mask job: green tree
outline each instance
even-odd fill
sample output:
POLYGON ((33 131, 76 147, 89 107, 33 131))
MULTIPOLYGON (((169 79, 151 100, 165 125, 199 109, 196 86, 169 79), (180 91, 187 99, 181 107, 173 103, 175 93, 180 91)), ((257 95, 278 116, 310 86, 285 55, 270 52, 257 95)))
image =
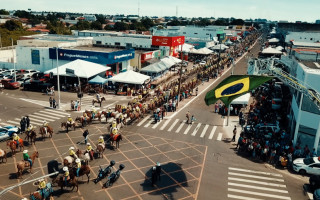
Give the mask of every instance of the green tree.
POLYGON ((166 26, 180 26, 181 24, 179 20, 175 19, 174 19, 166 24, 168 25, 166 26))
POLYGON ((231 25, 244 25, 245 21, 244 23, 244 20, 240 19, 233 19, 230 24, 231 25))
POLYGON ((98 30, 102 30, 102 25, 99 21, 95 21, 93 22, 92 22, 90 26, 91 26, 91 29, 98 30))
POLYGON ((1 9, 0 11, 0 15, 9 15, 9 12, 4 9, 1 9))
POLYGON ((90 29, 90 23, 87 21, 81 20, 80 22, 79 20, 75 26, 75 28, 77 28, 79 30, 85 30, 90 29))
POLYGON ((128 29, 130 28, 129 25, 123 22, 116 22, 114 26, 114 29, 118 31, 130 30, 128 29))
POLYGON ((109 25, 106 25, 104 28, 104 30, 113 30, 113 27, 109 25))
POLYGON ((101 24, 105 24, 106 23, 105 19, 106 19, 104 15, 100 14, 96 15, 95 15, 97 19, 96 21, 100 22, 101 24))
POLYGON ((16 16, 20 18, 26 18, 30 19, 31 17, 31 13, 23 10, 17 10, 14 14, 14 16, 16 16))
POLYGON ((228 25, 228 22, 224 19, 219 19, 217 20, 216 20, 214 24, 217 25, 228 25))
POLYGON ((211 22, 206 18, 201 18, 200 21, 197 22, 196 25, 201 26, 207 26, 211 24, 211 22))
POLYGON ((147 17, 142 19, 141 18, 141 22, 145 28, 149 30, 150 28, 154 26, 154 22, 149 18, 147 17))
POLYGON ((23 29, 22 27, 22 23, 16 20, 8 20, 4 25, 5 28, 10 31, 18 30, 22 30, 23 29))

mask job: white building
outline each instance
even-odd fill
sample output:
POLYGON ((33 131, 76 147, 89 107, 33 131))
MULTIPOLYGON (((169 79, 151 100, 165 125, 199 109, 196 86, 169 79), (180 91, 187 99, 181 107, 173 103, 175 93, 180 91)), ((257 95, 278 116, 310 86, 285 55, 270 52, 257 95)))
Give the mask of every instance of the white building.
POLYGON ((97 46, 113 47, 124 48, 146 49, 151 49, 152 47, 152 36, 150 35, 141 35, 127 34, 129 35, 115 36, 106 36, 94 37, 93 40, 93 44, 97 46))
POLYGON ((320 42, 320 32, 289 32, 287 36, 286 34, 286 40, 285 40, 287 43, 291 41, 300 42, 307 42, 309 43, 320 42))

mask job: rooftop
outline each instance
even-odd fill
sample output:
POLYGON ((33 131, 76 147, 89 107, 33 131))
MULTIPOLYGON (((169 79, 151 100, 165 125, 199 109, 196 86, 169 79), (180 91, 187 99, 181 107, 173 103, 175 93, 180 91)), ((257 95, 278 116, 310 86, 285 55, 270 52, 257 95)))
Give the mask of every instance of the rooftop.
POLYGON ((305 65, 307 67, 311 69, 318 69, 319 71, 320 67, 320 62, 305 61, 301 61, 301 63, 305 65))
POLYGON ((292 41, 292 42, 294 46, 309 47, 315 47, 320 48, 320 43, 308 42, 302 42, 296 41, 292 41))

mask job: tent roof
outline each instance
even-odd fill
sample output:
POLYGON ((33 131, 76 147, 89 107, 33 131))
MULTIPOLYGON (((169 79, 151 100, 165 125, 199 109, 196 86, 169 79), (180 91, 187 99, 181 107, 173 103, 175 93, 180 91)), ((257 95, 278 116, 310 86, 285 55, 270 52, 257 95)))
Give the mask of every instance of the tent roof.
POLYGON ((273 43, 279 42, 279 39, 276 38, 272 38, 267 41, 271 42, 275 42, 273 43))
POLYGON ((265 49, 261 52, 264 54, 282 54, 282 52, 274 48, 269 47, 265 49))
MULTIPOLYGON (((182 51, 185 52, 190 52, 194 47, 194 46, 190 44, 184 43, 182 46, 182 51)), ((181 44, 178 48, 178 51, 181 51, 181 44)))
POLYGON ((235 99, 230 103, 232 104, 245 104, 247 105, 250 99, 250 93, 246 93, 246 94, 240 96, 235 99))
POLYGON ((88 83, 91 84, 103 84, 107 82, 109 80, 101 77, 101 76, 98 75, 96 76, 90 80, 89 81, 88 83))
POLYGON ((116 75, 111 78, 108 79, 108 81, 124 83, 133 84, 143 84, 146 80, 150 79, 150 76, 145 75, 137 72, 131 71, 133 70, 129 70, 125 72, 123 72, 121 73, 116 75))
MULTIPOLYGON (((72 74, 66 73, 66 69, 69 69, 74 70, 74 75, 81 78, 89 78, 98 74, 105 71, 109 70, 111 68, 102 65, 90 62, 83 60, 78 59, 76 60, 60 66, 58 68, 60 77, 61 76, 73 76, 72 74)), ((54 75, 57 75, 57 68, 55 68, 44 72, 47 73, 53 72, 54 75)))
POLYGON ((228 49, 229 47, 223 44, 217 44, 219 45, 216 45, 210 49, 216 50, 220 50, 220 45, 221 45, 221 50, 228 49))
POLYGON ((140 70, 141 72, 145 72, 158 73, 164 70, 162 70, 162 69, 158 67, 159 66, 155 64, 157 63, 153 64, 152 64, 145 67, 140 70))
POLYGON ((214 52, 209 49, 205 47, 204 48, 198 49, 193 49, 189 52, 191 53, 198 54, 205 54, 205 55, 213 53, 214 52))

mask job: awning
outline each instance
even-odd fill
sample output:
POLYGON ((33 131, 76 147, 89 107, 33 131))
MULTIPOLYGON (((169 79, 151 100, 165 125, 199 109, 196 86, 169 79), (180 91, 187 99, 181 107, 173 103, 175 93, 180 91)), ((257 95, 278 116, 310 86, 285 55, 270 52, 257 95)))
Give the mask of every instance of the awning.
POLYGON ((232 101, 231 104, 238 104, 247 105, 249 103, 250 97, 251 96, 250 93, 247 93, 245 94, 241 96, 240 96, 232 101))
POLYGON ((150 80, 150 76, 145 75, 137 72, 131 71, 133 70, 129 70, 125 72, 123 72, 112 77, 108 79, 108 81, 124 83, 130 84, 134 84, 139 85, 144 84, 149 78, 150 80))
POLYGON ((213 51, 205 47, 204 48, 198 49, 192 49, 190 52, 190 53, 199 54, 207 55, 213 53, 213 51))
POLYGON ((229 48, 229 47, 223 44, 219 44, 213 47, 210 48, 213 50, 221 50, 219 49, 224 50, 229 48), (221 46, 221 47, 220 48, 220 46, 221 46))
MULTIPOLYGON (((60 77, 61 76, 74 76, 82 78, 90 78, 98 74, 106 71, 110 69, 110 67, 105 66, 95 63, 90 62, 83 60, 77 59, 79 60, 76 60, 60 66, 58 68, 60 77), (67 73, 66 69, 68 69, 69 73, 67 73), (70 72, 71 71, 73 71, 73 74, 71 73, 70 72)), ((44 73, 48 73, 52 72, 55 75, 57 75, 57 68, 56 68, 49 70, 44 72, 44 73)))
POLYGON ((101 76, 98 75, 96 76, 87 82, 90 84, 104 84, 109 80, 101 77, 101 76))
POLYGON ((271 43, 276 43, 280 41, 280 40, 276 38, 273 38, 268 40, 270 44, 271 43))

